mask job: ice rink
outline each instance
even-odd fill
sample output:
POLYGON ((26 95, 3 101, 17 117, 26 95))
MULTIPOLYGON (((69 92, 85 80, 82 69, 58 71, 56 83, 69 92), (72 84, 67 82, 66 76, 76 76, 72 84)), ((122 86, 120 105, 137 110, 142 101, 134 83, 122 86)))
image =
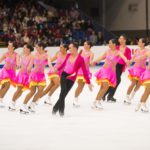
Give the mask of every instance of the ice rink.
MULTIPOLYGON (((58 114, 56 116, 52 116, 51 112, 52 110, 52 106, 46 106, 42 103, 45 98, 42 98, 35 114, 24 115, 19 113, 19 111, 12 112, 8 111, 8 108, 0 109, 0 150, 143 150, 150 150, 150 113, 135 112, 135 108, 140 99, 141 95, 143 91, 143 87, 140 88, 133 101, 132 105, 124 105, 123 100, 130 82, 127 77, 128 73, 126 71, 122 76, 122 81, 114 97, 118 99, 116 103, 112 103, 104 102, 104 109, 100 111, 91 109, 92 102, 94 101, 97 93, 100 87, 95 83, 95 79, 93 76, 92 82, 94 85, 93 93, 89 91, 87 85, 80 97, 80 108, 74 108, 72 105, 76 83, 68 95, 66 99, 66 106, 65 115, 62 119, 58 114)), ((9 102, 10 101, 15 90, 12 86, 5 97, 5 103, 7 107, 9 102)), ((54 105, 59 95, 59 89, 53 94, 52 98, 54 105)), ((19 99, 17 103, 18 108, 27 92, 27 90, 19 99)), ((91 69, 93 73, 100 67, 96 67, 91 69)), ((148 106, 150 107, 150 102, 148 102, 148 106)))

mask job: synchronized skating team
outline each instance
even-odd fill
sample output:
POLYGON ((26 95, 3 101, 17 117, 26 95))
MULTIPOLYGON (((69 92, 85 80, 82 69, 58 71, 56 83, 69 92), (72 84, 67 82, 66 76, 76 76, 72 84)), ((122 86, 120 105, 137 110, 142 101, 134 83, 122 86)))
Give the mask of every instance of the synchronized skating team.
POLYGON ((23 54, 21 56, 15 52, 16 46, 15 42, 11 41, 8 42, 8 51, 0 57, 0 62, 5 61, 4 67, 0 70, 0 82, 1 86, 0 93, 0 107, 5 107, 4 100, 5 96, 11 85, 13 85, 16 89, 16 90, 11 99, 9 106, 9 110, 14 111, 16 110, 16 103, 17 99, 21 96, 25 89, 30 91, 25 97, 22 104, 19 109, 20 112, 27 114, 31 112, 35 112, 35 108, 41 98, 47 94, 46 100, 44 102, 45 104, 52 105, 52 95, 60 85, 60 94, 58 100, 54 106, 53 105, 52 114, 54 115, 59 111, 60 116, 64 116, 65 102, 65 98, 76 81, 77 83, 77 87, 74 94, 73 103, 74 107, 79 107, 79 97, 83 90, 86 83, 92 92, 93 86, 90 80, 92 78, 92 74, 90 71, 90 66, 94 66, 99 63, 103 60, 105 60, 103 66, 93 75, 96 77, 96 81, 100 88, 95 100, 92 104, 92 109, 103 109, 102 102, 100 101, 106 100, 112 102, 116 102, 114 95, 121 80, 121 76, 124 71, 128 67, 129 76, 128 76, 131 81, 131 84, 128 88, 124 101, 125 104, 131 104, 134 96, 136 92, 137 92, 141 85, 145 87, 144 92, 136 109, 136 111, 148 112, 149 111, 146 103, 150 94, 150 50, 146 48, 146 42, 144 38, 140 38, 138 41, 138 49, 135 50, 131 57, 131 51, 126 45, 126 40, 127 40, 125 35, 121 35, 118 40, 114 39, 109 40, 109 46, 105 53, 96 60, 94 60, 94 55, 91 50, 92 44, 88 41, 84 41, 84 48, 78 52, 78 44, 75 42, 70 43, 69 47, 65 44, 60 44, 60 49, 52 59, 45 50, 45 45, 41 42, 36 44, 36 53, 31 54, 34 49, 30 44, 24 44, 23 50, 23 54), (46 79, 44 71, 47 64, 49 67, 48 77, 50 81, 49 86, 46 86, 46 79), (52 63, 53 61, 57 61, 53 67, 52 63), (17 69, 20 71, 16 74, 17 69), (119 45, 117 44, 119 41, 119 45))

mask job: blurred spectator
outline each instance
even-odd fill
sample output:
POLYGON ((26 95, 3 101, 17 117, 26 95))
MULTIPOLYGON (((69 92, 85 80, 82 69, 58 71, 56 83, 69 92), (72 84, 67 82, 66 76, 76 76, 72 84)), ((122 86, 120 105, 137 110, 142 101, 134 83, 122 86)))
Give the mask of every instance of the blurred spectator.
POLYGON ((93 31, 91 37, 90 35, 90 40, 94 46, 97 42, 97 34, 96 36, 95 31, 93 31))
POLYGON ((28 33, 26 31, 25 34, 23 37, 23 42, 25 43, 29 43, 30 41, 29 36, 28 38, 28 33))
POLYGON ((71 18, 74 19, 78 19, 79 15, 79 13, 75 8, 71 8, 70 13, 71 18))

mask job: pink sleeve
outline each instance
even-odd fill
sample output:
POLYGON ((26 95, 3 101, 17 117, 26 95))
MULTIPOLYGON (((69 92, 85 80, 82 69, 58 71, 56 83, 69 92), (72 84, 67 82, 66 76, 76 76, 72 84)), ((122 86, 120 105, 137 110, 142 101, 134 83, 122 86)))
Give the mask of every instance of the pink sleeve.
POLYGON ((130 60, 131 60, 131 51, 127 46, 126 55, 127 59, 130 60))
POLYGON ((88 74, 85 63, 82 57, 81 58, 81 66, 83 73, 85 80, 86 78, 86 83, 89 84, 90 84, 90 80, 88 74))

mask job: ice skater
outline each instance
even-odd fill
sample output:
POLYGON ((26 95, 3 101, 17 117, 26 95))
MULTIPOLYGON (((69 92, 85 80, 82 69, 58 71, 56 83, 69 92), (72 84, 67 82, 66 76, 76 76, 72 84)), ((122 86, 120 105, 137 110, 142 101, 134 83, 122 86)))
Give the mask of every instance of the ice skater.
POLYGON ((1 56, 0 61, 1 63, 4 59, 5 61, 5 63, 3 67, 0 71, 0 82, 1 86, 0 93, 0 107, 5 107, 4 102, 3 104, 3 99, 9 89, 11 84, 14 85, 15 83, 16 74, 16 70, 19 66, 20 65, 19 62, 19 56, 15 51, 15 50, 17 47, 16 43, 12 41, 9 41, 8 44, 8 52, 4 53, 2 57, 1 56))
POLYGON ((100 89, 96 97, 96 99, 93 103, 92 108, 97 109, 103 109, 103 107, 101 103, 102 98, 107 91, 109 87, 109 86, 115 88, 116 84, 117 84, 116 73, 116 65, 120 59, 120 56, 127 64, 127 58, 121 52, 116 49, 116 45, 117 43, 115 39, 111 39, 109 42, 109 48, 100 58, 93 62, 93 65, 100 62, 100 61, 105 59, 105 63, 104 64, 100 69, 100 70, 95 73, 96 81, 99 84, 97 85, 101 85, 100 89))
MULTIPOLYGON (((51 68, 50 71, 48 73, 48 78, 50 79, 50 83, 49 84, 44 91, 43 90, 42 96, 46 95, 48 92, 48 95, 45 101, 43 102, 46 104, 52 105, 51 97, 52 95, 56 90, 59 87, 60 83, 60 78, 62 71, 63 70, 61 70, 57 72, 53 72, 53 71, 51 68)), ((56 65, 55 63, 54 68, 58 68, 64 61, 66 57, 68 48, 68 45, 64 44, 61 44, 60 47, 60 51, 58 52, 57 53, 51 60, 51 62, 55 61, 56 59, 56 65)))
POLYGON ((78 55, 78 44, 74 42, 70 44, 69 47, 70 54, 67 55, 65 60, 63 64, 57 69, 58 71, 62 69, 63 69, 63 71, 61 77, 60 84, 61 89, 58 101, 56 103, 53 108, 52 113, 55 114, 59 111, 60 116, 64 116, 65 103, 65 99, 70 90, 74 84, 74 83, 76 79, 78 70, 81 68, 82 68, 84 77, 86 81, 86 82, 89 86, 89 89, 92 90, 92 83, 91 85, 89 77, 84 60, 80 53, 78 55))
POLYGON ((131 61, 131 62, 135 62, 133 66, 129 69, 128 68, 129 74, 129 76, 128 76, 131 81, 131 83, 127 91, 126 97, 125 98, 124 103, 129 104, 131 104, 132 99, 134 98, 135 94, 138 90, 140 88, 141 82, 140 78, 143 72, 145 71, 146 67, 147 53, 147 49, 145 49, 146 44, 146 40, 144 38, 140 38, 138 42, 138 45, 139 49, 135 50, 135 52, 131 61))
POLYGON ((141 77, 142 86, 143 84, 145 88, 145 89, 143 94, 140 100, 140 102, 137 107, 136 110, 136 111, 141 110, 143 112, 149 112, 149 110, 147 106, 146 107, 146 103, 150 94, 150 52, 148 52, 148 65, 146 69, 143 73, 141 77))
MULTIPOLYGON (((91 51, 92 43, 88 41, 85 41, 84 44, 84 48, 81 54, 81 55, 84 59, 86 66, 86 68, 88 72, 89 78, 93 77, 92 76, 92 73, 90 71, 89 66, 91 62, 92 62, 94 57, 94 53, 92 52, 91 51)), ((73 106, 78 107, 80 106, 78 99, 79 96, 82 92, 85 85, 86 81, 84 77, 82 69, 80 68, 78 72, 76 82, 77 80, 78 85, 75 91, 75 97, 73 102, 73 106)))

